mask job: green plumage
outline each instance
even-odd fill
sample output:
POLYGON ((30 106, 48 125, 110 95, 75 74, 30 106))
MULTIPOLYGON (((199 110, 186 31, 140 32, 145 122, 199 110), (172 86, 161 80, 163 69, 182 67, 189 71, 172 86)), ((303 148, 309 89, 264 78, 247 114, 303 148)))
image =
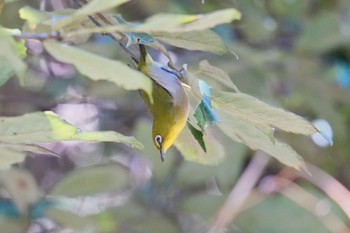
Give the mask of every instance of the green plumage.
MULTIPOLYGON (((159 134, 162 138, 162 146, 165 154, 167 150, 174 142, 184 127, 186 123, 189 110, 189 100, 186 92, 180 80, 176 75, 176 72, 170 68, 154 61, 147 52, 144 45, 140 45, 140 51, 141 55, 138 69, 152 79, 153 83, 152 97, 154 101, 151 103, 149 98, 145 92, 141 91, 141 95, 153 116, 153 123, 152 132, 153 140, 159 134)), ((155 146, 160 149, 156 142, 155 146)))

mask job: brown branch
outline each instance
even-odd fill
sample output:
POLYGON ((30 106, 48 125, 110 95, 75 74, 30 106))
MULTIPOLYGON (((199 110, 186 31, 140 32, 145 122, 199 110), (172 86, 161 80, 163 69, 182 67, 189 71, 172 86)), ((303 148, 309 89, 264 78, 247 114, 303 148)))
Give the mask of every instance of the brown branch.
POLYGON ((259 179, 262 173, 267 165, 269 161, 269 156, 262 152, 256 152, 256 153, 251 161, 248 166, 240 177, 236 184, 231 191, 228 197, 217 213, 213 224, 209 232, 212 233, 218 233, 225 232, 227 227, 235 218, 240 211, 241 208, 247 199, 251 191, 259 179))
POLYGON ((19 35, 13 35, 13 38, 17 40, 26 40, 31 39, 43 41, 43 40, 50 39, 62 40, 63 39, 59 32, 57 32, 53 31, 55 32, 45 33, 22 33, 19 35))
MULTIPOLYGON (((122 38, 120 39, 119 39, 114 35, 111 33, 102 33, 108 36, 118 43, 118 44, 123 50, 124 51, 131 56, 132 59, 137 65, 138 61, 138 60, 134 54, 123 45, 121 41, 127 37, 123 34, 119 32, 115 32, 122 38)), ((96 16, 104 23, 110 25, 114 25, 101 13, 96 13, 96 16)), ((89 19, 98 27, 102 27, 103 25, 93 16, 88 16, 89 19)), ((80 7, 83 5, 89 3, 85 0, 73 0, 73 1, 76 5, 80 7)))

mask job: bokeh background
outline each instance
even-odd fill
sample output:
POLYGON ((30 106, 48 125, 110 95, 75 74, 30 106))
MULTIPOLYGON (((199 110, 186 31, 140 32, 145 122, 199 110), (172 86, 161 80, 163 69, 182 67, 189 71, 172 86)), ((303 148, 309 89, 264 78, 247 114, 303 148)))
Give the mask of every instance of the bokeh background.
MULTIPOLYGON (((223 135, 217 135, 225 148, 226 156, 221 163, 214 165, 203 165, 184 160, 175 147, 169 151, 165 163, 161 163, 151 139, 151 117, 137 92, 128 92, 106 82, 95 82, 83 77, 70 65, 60 63, 45 52, 40 42, 32 40, 27 42, 27 62, 29 66, 26 85, 22 88, 15 77, 0 87, 0 116, 13 116, 35 111, 52 110, 69 122, 85 130, 113 130, 136 137, 146 146, 142 152, 117 143, 57 143, 46 146, 62 156, 59 158, 31 155, 19 166, 29 170, 37 181, 40 191, 44 193, 69 172, 80 167, 92 167, 102 163, 119 163, 126 167, 132 178, 132 188, 94 198, 91 205, 108 202, 97 211, 90 211, 88 198, 78 200, 83 207, 80 213, 96 224, 97 232, 196 232, 204 232, 223 225, 227 232, 258 233, 283 232, 287 233, 312 232, 349 232, 350 226, 349 218, 350 154, 350 2, 346 0, 329 1, 325 0, 196 0, 192 1, 178 0, 132 0, 118 9, 115 14, 120 13, 128 21, 141 20, 153 14, 164 12, 184 14, 196 14, 235 6, 242 14, 242 20, 218 26, 214 30, 221 35, 232 52, 221 56, 207 53, 168 47, 177 66, 187 63, 190 70, 196 71, 199 61, 206 59, 212 64, 226 71, 241 91, 254 96, 267 103, 285 108, 317 123, 319 127, 333 137, 334 145, 330 147, 320 139, 278 132, 277 137, 291 145, 308 163, 311 176, 288 168, 261 153, 249 150, 246 146, 230 141, 223 135)), ((0 16, 0 25, 10 28, 21 28, 24 22, 19 18, 18 10, 23 6, 28 5, 38 9, 54 10, 72 7, 72 2, 61 0, 19 0, 6 4, 0 16)), ((128 56, 108 37, 96 35, 79 47, 108 57, 130 62, 128 56)), ((164 57, 152 50, 152 55, 162 61, 164 57)))

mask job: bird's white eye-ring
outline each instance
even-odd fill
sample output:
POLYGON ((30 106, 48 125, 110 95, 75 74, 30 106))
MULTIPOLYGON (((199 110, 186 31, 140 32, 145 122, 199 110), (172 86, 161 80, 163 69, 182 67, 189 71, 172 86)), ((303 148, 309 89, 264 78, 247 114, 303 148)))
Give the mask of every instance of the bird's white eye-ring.
POLYGON ((160 135, 156 135, 154 139, 156 144, 159 146, 161 146, 162 142, 162 136, 160 135))

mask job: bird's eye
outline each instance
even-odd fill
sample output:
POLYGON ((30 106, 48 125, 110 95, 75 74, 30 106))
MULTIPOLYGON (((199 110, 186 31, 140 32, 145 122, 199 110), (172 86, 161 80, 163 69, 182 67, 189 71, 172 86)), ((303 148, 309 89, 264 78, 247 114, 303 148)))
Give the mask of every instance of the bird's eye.
POLYGON ((156 135, 154 141, 155 139, 155 141, 158 146, 161 146, 162 140, 162 136, 160 135, 156 135))

